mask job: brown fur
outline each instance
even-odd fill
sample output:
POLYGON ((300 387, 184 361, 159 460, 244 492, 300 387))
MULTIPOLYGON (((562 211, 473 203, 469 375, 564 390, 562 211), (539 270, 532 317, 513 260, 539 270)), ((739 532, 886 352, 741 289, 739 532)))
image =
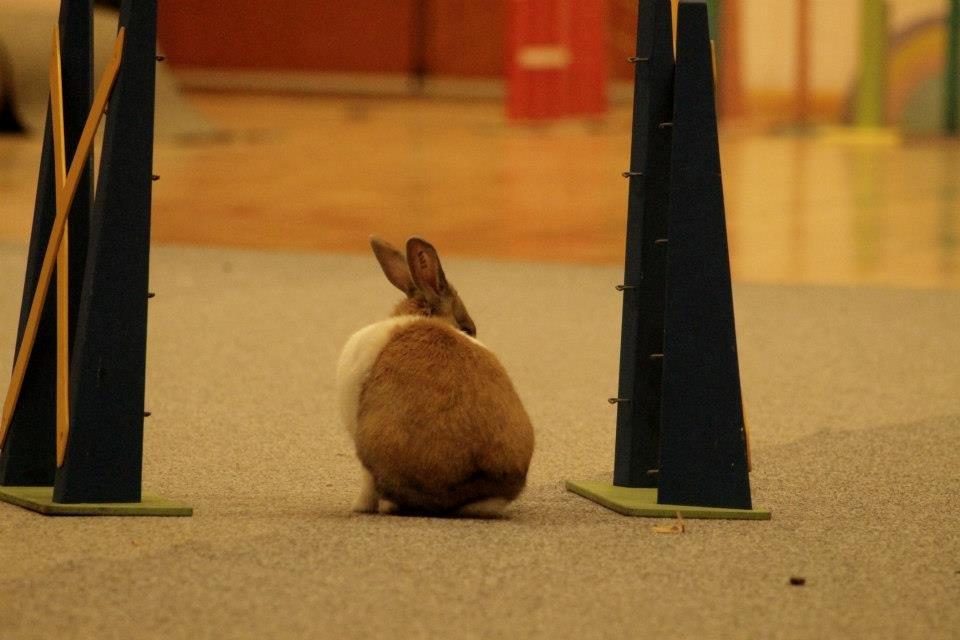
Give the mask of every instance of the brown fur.
POLYGON ((373 476, 378 492, 401 509, 436 512, 451 511, 486 498, 515 499, 523 488, 534 444, 533 428, 507 373, 493 354, 468 340, 442 319, 425 319, 399 328, 378 358, 361 393, 356 440, 357 455, 373 476))
POLYGON ((408 296, 394 308, 393 316, 412 315, 424 318, 397 328, 379 355, 361 389, 355 438, 357 456, 372 476, 377 493, 403 511, 446 513, 491 498, 512 501, 522 492, 534 446, 533 427, 503 366, 490 351, 465 336, 476 336, 476 327, 455 289, 447 281, 435 249, 421 238, 408 239, 406 256, 380 239, 371 238, 371 246, 388 279, 408 296))

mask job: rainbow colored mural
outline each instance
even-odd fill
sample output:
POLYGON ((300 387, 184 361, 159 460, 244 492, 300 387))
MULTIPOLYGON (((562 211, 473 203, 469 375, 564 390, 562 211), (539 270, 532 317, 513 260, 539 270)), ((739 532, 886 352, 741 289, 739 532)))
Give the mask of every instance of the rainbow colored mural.
MULTIPOLYGON (((926 17, 892 33, 888 41, 887 62, 887 88, 884 105, 884 121, 908 134, 934 134, 943 132, 945 93, 944 76, 947 64, 948 19, 946 14, 926 17)), ((856 94, 855 82, 848 91, 846 121, 853 122, 852 111, 856 94)))

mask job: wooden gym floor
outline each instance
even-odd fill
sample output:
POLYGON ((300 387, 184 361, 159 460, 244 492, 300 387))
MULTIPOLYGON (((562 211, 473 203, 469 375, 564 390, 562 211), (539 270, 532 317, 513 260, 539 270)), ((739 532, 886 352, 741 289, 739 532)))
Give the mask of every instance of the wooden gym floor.
MULTIPOLYGON (((157 140, 155 169, 162 177, 156 186, 153 232, 155 242, 329 252, 366 252, 366 237, 372 232, 397 242, 415 232, 435 242, 443 254, 525 260, 609 264, 622 263, 627 183, 619 176, 628 163, 630 112, 617 107, 602 121, 523 126, 506 123, 499 103, 408 99, 362 99, 199 93, 189 97, 225 135, 215 140, 189 143, 157 140)), ((892 143, 855 141, 839 136, 773 135, 748 127, 723 127, 721 141, 732 270, 736 281, 890 285, 930 288, 960 288, 960 140, 929 140, 892 143)), ((0 241, 25 242, 30 229, 40 137, 0 136, 0 241)))

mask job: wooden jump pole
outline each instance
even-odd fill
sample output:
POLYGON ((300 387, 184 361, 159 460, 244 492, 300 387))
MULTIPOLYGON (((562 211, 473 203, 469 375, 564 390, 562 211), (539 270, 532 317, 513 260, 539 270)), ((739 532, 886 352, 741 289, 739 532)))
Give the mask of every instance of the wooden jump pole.
POLYGON ((51 281, 66 223, 68 213, 77 189, 86 159, 91 150, 94 139, 119 70, 124 40, 124 31, 121 27, 116 40, 113 55, 105 71, 94 99, 94 103, 86 122, 76 152, 66 176, 61 199, 57 199, 57 212, 47 245, 36 290, 34 294, 24 335, 18 350, 11 380, 5 399, 0 427, 0 448, 2 448, 17 402, 36 337, 45 300, 51 281))
POLYGON ((14 371, 3 409, 0 438, 0 500, 47 515, 190 516, 192 508, 142 491, 143 426, 146 353, 151 200, 157 175, 153 174, 153 138, 156 55, 156 0, 122 0, 114 52, 94 96, 88 97, 92 89, 91 20, 91 0, 61 0, 60 33, 55 33, 50 70, 50 99, 40 171, 14 371), (88 155, 109 102, 98 179, 87 219, 84 180, 93 176, 88 155), (72 222, 69 272, 63 248, 68 216, 72 222), (60 276, 55 293, 51 290, 54 266, 60 276), (80 287, 61 286, 68 278, 80 287))
MULTIPOLYGON (((58 466, 62 465, 69 428, 69 406, 70 332, 69 241, 68 237, 69 221, 66 220, 57 258, 57 282, 56 313, 57 317, 56 358, 56 458, 58 466)), ((50 99, 54 165, 54 189, 57 208, 69 211, 72 204, 64 202, 67 171, 65 141, 62 59, 59 27, 55 27, 53 37, 53 43, 49 77, 50 85, 50 99)))

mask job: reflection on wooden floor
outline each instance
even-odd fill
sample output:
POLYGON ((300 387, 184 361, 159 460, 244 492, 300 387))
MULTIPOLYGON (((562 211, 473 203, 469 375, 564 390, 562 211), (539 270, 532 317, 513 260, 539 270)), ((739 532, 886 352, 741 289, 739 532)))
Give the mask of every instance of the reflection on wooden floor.
MULTIPOLYGON (((398 242, 414 232, 433 240, 445 254, 604 264, 622 263, 627 184, 620 176, 629 154, 629 109, 618 109, 599 123, 574 122, 532 127, 506 124, 499 103, 198 94, 191 96, 198 106, 230 135, 225 140, 187 144, 157 141, 155 171, 163 176, 156 186, 153 235, 156 242, 344 252, 366 252, 366 237, 373 232, 398 242)), ((960 287, 960 142, 940 140, 891 145, 850 145, 818 138, 724 131, 721 142, 733 276, 740 281, 878 284, 931 287, 960 287)), ((0 137, 0 240, 24 241, 30 229, 40 138, 0 137)))

